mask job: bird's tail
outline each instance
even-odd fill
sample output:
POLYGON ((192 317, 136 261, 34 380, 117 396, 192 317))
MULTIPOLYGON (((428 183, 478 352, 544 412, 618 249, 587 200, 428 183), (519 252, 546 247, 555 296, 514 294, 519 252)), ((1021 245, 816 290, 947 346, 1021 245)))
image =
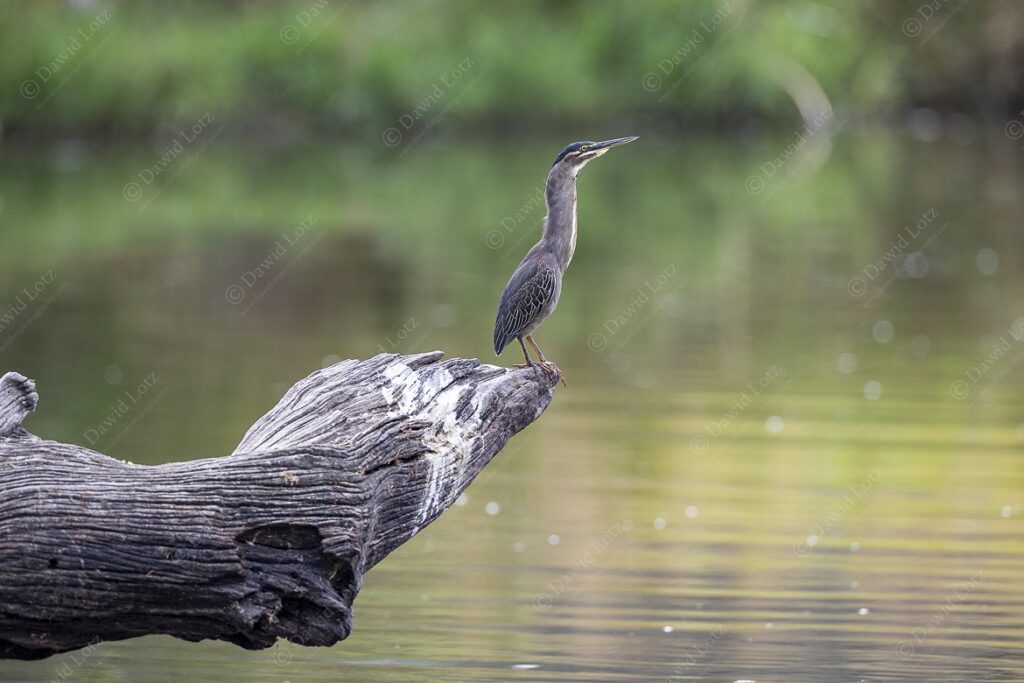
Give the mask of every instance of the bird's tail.
POLYGON ((499 356, 506 345, 511 341, 507 336, 504 330, 504 325, 500 314, 497 320, 496 320, 493 337, 494 350, 497 357, 499 356))

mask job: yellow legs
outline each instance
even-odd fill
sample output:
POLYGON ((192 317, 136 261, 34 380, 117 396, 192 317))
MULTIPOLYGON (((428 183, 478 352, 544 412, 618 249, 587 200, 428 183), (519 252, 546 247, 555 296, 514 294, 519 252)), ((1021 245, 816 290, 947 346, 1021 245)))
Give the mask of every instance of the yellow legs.
POLYGON ((526 362, 524 365, 515 366, 521 368, 530 367, 539 367, 548 375, 556 378, 566 385, 564 374, 555 363, 548 361, 540 348, 531 335, 525 335, 525 338, 540 359, 540 364, 533 363, 528 352, 523 342, 523 337, 517 337, 523 351, 526 362))

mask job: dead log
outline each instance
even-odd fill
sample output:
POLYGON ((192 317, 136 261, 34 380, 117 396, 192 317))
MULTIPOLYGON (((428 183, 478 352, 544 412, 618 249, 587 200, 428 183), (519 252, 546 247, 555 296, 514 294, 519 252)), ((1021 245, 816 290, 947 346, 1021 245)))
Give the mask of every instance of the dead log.
POLYGON ((189 640, 220 639, 253 649, 270 647, 279 637, 305 645, 331 645, 348 636, 352 626, 352 607, 364 573, 446 510, 512 436, 539 417, 551 399, 555 386, 543 373, 499 368, 464 359, 442 360, 442 352, 408 356, 383 354, 367 361, 345 361, 314 373, 293 386, 273 409, 253 425, 231 456, 147 466, 116 460, 80 446, 42 440, 20 426, 39 400, 32 381, 12 372, 0 380, 0 658, 37 659, 97 642, 160 633, 189 640))

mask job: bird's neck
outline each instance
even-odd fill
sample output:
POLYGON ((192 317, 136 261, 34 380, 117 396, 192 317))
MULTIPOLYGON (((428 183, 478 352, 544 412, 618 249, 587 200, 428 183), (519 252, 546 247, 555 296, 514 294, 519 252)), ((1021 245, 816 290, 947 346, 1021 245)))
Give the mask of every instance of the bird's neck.
POLYGON ((577 212, 576 173, 568 170, 560 170, 556 168, 552 170, 547 180, 546 191, 547 214, 545 218, 542 240, 556 258, 563 273, 568 266, 575 250, 577 234, 577 212))

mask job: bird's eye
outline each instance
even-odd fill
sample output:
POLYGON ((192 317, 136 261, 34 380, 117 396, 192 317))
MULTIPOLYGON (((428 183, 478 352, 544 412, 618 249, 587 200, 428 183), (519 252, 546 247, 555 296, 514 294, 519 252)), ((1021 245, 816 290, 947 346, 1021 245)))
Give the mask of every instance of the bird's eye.
POLYGON ((580 147, 579 151, 582 153, 582 152, 586 152, 590 149, 590 145, 584 145, 580 147))

